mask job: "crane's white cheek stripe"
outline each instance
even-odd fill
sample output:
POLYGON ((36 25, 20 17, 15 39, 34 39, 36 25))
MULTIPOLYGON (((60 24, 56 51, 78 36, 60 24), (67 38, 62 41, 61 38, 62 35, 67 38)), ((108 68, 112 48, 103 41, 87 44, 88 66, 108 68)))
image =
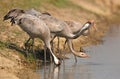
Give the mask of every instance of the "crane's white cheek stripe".
POLYGON ((81 30, 83 30, 89 27, 90 24, 88 23, 87 22, 81 30))

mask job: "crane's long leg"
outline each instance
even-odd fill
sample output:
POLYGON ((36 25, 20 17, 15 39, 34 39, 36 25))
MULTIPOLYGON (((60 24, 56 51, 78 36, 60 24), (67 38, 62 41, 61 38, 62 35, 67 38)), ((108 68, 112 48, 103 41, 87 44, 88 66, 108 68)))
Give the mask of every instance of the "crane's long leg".
POLYGON ((29 42, 31 38, 29 36, 29 38, 24 44, 27 57, 28 59, 28 55, 30 48, 30 46, 28 46, 28 42, 29 42))
MULTIPOLYGON (((76 55, 73 54, 75 59, 76 64, 77 63, 77 59, 76 55)), ((72 47, 74 50, 73 42, 71 40, 72 47)))
POLYGON ((25 49, 25 50, 29 50, 28 43, 29 42, 31 38, 29 36, 29 39, 24 43, 25 49))
POLYGON ((32 49, 32 53, 33 53, 35 59, 36 59, 36 55, 34 49, 34 38, 28 37, 30 38, 26 41, 25 46, 25 50, 27 50, 27 54, 30 50, 31 49, 32 49), (32 43, 29 47, 28 44, 28 43, 32 38, 32 43))
POLYGON ((62 54, 60 51, 60 37, 56 37, 58 38, 57 50, 59 54, 60 57, 62 57, 61 53, 62 54))
POLYGON ((52 50, 51 51, 50 40, 48 39, 47 38, 44 42, 46 46, 49 50, 51 54, 53 57, 54 62, 58 67, 60 65, 60 61, 59 60, 54 54, 52 50))
POLYGON ((35 60, 36 58, 36 54, 34 50, 34 38, 32 38, 32 49, 31 47, 35 60))
MULTIPOLYGON (((54 36, 53 34, 52 39, 50 42, 51 46, 51 50, 54 51, 54 44, 53 40, 54 40, 56 36, 54 36)), ((50 56, 50 58, 51 64, 53 59, 51 53, 50 56)))
POLYGON ((61 38, 57 37, 58 39, 57 50, 60 55, 60 43, 59 45, 60 41, 60 39, 61 38))
POLYGON ((74 54, 75 62, 76 64, 77 62, 77 58, 74 54))
POLYGON ((63 44, 64 49, 62 50, 65 50, 66 46, 66 44, 68 40, 66 38, 64 45, 63 44))
MULTIPOLYGON (((53 40, 51 42, 51 50, 54 51, 54 49, 53 46, 54 48, 53 40)), ((52 64, 52 55, 50 53, 50 61, 52 64)))
MULTIPOLYGON (((63 52, 66 48, 67 39, 66 39, 63 45, 63 52)), ((63 56, 65 57, 65 53, 63 56)))
MULTIPOLYGON (((74 47, 71 39, 69 43, 68 40, 69 39, 66 39, 64 45, 63 44, 64 48, 63 50, 65 50, 65 46, 68 41, 70 48, 72 48, 74 51, 74 47)), ((58 46, 58 51, 60 54, 61 56, 59 45, 60 45, 59 42, 60 41, 58 36, 58 44, 57 48, 58 46)), ((73 54, 75 59, 75 62, 77 62, 77 58, 75 54, 73 54)), ((64 56, 65 58, 65 53, 64 56)))
POLYGON ((44 64, 46 67, 46 52, 47 48, 48 47, 44 46, 44 64))
MULTIPOLYGON (((72 47, 70 48, 73 48, 74 51, 74 47, 72 41, 68 42, 68 38, 67 40, 66 38, 64 45, 64 49, 65 51, 65 47, 66 43, 70 43, 68 44, 72 47)), ((77 62, 77 58, 76 55, 73 54, 75 59, 75 62, 77 62)))

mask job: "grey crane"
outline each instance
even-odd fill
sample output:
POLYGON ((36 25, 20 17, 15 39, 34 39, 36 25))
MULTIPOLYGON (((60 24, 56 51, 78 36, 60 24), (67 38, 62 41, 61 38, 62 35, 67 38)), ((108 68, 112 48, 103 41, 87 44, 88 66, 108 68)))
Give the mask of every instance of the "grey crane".
MULTIPOLYGON (((27 10, 26 13, 33 15, 34 15, 45 21, 46 24, 48 25, 51 32, 53 36, 57 36, 66 38, 67 39, 74 39, 78 37, 78 36, 82 33, 76 33, 76 35, 72 33, 70 29, 69 30, 69 25, 65 22, 58 19, 47 14, 48 15, 44 14, 43 14, 33 9, 29 10, 27 10)), ((87 54, 86 54, 82 52, 78 52, 80 53, 73 51, 75 52, 71 52, 80 57, 87 57, 87 54)), ((78 30, 80 31, 80 29, 78 30)), ((82 32, 84 30, 81 31, 82 32)), ((71 45, 70 43, 69 45, 71 45)))
MULTIPOLYGON (((65 21, 69 26, 69 27, 71 30, 73 34, 75 34, 79 32, 80 31, 78 30, 83 28, 82 24, 74 21, 65 21)), ((66 39, 64 45, 63 46, 65 50, 65 46, 67 42, 68 44, 68 46, 72 52, 76 52, 72 49, 74 48, 72 42, 72 40, 70 39, 66 39)), ((88 29, 81 34, 81 35, 85 36, 88 35, 89 31, 90 31, 89 28, 88 29)), ((77 62, 76 56, 78 56, 73 53, 75 57, 75 61, 77 62)), ((84 52, 84 50, 80 48, 80 52, 84 52)), ((59 36, 58 38, 58 49, 59 47, 59 36)), ((93 26, 96 31, 97 31, 97 30, 96 26, 93 26)), ((91 21, 87 21, 90 22, 94 22, 94 20, 89 20, 91 21)))
MULTIPOLYGON (((82 28, 82 24, 80 22, 70 21, 65 21, 69 26, 69 27, 71 30, 73 34, 75 34, 79 32, 79 28, 80 30, 82 28)), ((84 31, 81 35, 86 36, 89 34, 90 30, 89 27, 88 29, 84 31)), ((64 45, 64 49, 65 47, 65 45, 68 39, 66 39, 64 45)), ((95 25, 93 26, 96 31, 97 31, 97 29, 95 25)), ((94 22, 94 20, 90 20, 87 22, 94 22)), ((58 37, 58 39, 59 39, 59 38, 58 37)), ((59 41, 58 40, 58 42, 59 42, 59 41)))
POLYGON ((38 38, 39 38, 44 42, 45 46, 47 46, 44 48, 46 49, 46 47, 47 47, 51 53, 51 54, 53 57, 54 62, 56 65, 60 65, 60 62, 58 58, 56 57, 51 49, 51 47, 50 43, 51 39, 50 34, 51 34, 49 29, 45 22, 39 18, 36 17, 32 15, 28 14, 25 13, 24 10, 18 9, 14 9, 10 10, 4 17, 4 20, 12 19, 10 20, 15 22, 14 23, 20 26, 22 30, 26 32, 30 37, 31 39, 38 38))

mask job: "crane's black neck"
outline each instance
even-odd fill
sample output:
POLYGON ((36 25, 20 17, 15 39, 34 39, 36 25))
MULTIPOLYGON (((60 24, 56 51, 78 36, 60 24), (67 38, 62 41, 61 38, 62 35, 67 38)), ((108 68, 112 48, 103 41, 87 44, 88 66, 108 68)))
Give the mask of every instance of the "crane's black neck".
POLYGON ((92 24, 92 23, 88 21, 88 22, 85 23, 79 31, 78 34, 77 32, 73 38, 75 39, 80 36, 81 36, 83 32, 89 29, 92 24))

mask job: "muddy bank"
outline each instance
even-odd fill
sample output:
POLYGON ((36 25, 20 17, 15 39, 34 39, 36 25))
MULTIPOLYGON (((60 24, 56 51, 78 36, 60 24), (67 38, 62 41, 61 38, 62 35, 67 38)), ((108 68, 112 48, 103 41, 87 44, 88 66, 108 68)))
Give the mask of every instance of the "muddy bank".
POLYGON ((18 53, 14 50, 1 48, 0 51, 0 79, 34 79, 32 78, 39 79, 40 77, 40 75, 37 75, 37 74, 32 71, 34 70, 29 69, 32 65, 31 66, 29 62, 26 62, 28 61, 24 58, 25 57, 21 55, 23 54, 18 53))

